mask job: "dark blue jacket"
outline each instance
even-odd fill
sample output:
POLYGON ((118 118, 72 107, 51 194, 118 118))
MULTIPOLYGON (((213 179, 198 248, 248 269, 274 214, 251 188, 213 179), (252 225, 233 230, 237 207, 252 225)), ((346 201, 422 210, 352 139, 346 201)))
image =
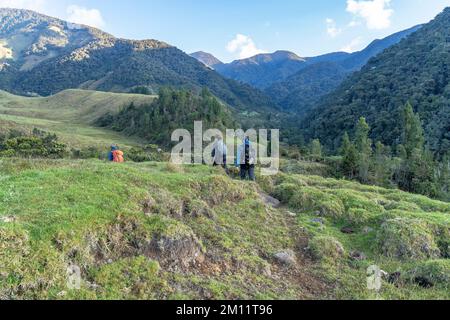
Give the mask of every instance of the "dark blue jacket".
POLYGON ((114 159, 113 152, 119 149, 116 147, 111 147, 111 150, 108 154, 108 160, 112 162, 114 159))

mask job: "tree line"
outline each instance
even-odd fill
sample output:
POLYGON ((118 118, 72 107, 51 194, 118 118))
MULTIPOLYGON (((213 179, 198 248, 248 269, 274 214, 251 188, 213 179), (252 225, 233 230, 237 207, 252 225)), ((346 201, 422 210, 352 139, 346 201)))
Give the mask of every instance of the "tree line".
MULTIPOLYGON (((419 115, 415 113, 411 104, 407 103, 402 111, 402 117, 400 143, 394 148, 385 145, 378 141, 374 143, 369 136, 371 129, 364 117, 360 118, 356 125, 353 140, 346 131, 343 136, 341 146, 339 151, 340 161, 337 174, 349 179, 358 181, 365 184, 371 184, 386 187, 397 187, 402 190, 448 201, 450 200, 450 150, 439 161, 426 145, 424 132, 419 115)), ((322 155, 322 147, 319 139, 314 139, 310 145, 310 155, 317 157, 322 155)))

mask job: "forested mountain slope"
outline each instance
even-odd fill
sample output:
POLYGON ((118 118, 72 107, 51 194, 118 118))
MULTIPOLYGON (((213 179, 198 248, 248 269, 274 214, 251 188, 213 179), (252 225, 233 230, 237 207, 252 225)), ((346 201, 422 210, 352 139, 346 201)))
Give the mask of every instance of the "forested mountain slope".
POLYGON ((349 54, 350 53, 334 53, 312 58, 306 58, 306 63, 300 70, 283 81, 274 83, 264 91, 277 102, 284 110, 302 115, 307 112, 317 104, 322 97, 332 92, 350 75, 354 72, 359 70, 372 58, 416 31, 420 29, 421 25, 399 32, 380 40, 376 40, 363 50, 349 54))
POLYGON ((379 140, 387 145, 396 145, 399 141, 401 134, 400 121, 402 108, 409 101, 420 116, 425 128, 428 145, 434 152, 443 153, 450 150, 450 87, 449 83, 450 45, 450 8, 448 8, 434 20, 398 44, 393 46, 374 58, 359 72, 355 74, 346 81, 317 108, 310 113, 302 123, 306 138, 317 137, 330 149, 335 150, 339 147, 344 131, 352 132, 359 117, 364 116, 372 128, 371 137, 375 140, 379 140))
POLYGON ((255 111, 275 107, 270 99, 263 93, 247 85, 225 78, 178 49, 163 42, 155 40, 136 41, 116 38, 93 28, 73 24, 26 10, 0 9, 0 88, 15 93, 50 95, 66 89, 75 88, 120 92, 127 92, 138 86, 145 86, 156 94, 161 86, 169 86, 194 90, 200 92, 203 87, 208 87, 211 92, 228 104, 239 109, 255 111))

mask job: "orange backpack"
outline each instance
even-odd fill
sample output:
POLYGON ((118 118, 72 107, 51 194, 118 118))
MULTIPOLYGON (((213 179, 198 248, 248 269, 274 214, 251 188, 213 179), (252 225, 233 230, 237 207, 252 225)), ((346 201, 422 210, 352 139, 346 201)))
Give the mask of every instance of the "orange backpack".
POLYGON ((112 152, 113 156, 113 162, 119 163, 123 163, 124 161, 124 153, 122 151, 118 150, 112 152))

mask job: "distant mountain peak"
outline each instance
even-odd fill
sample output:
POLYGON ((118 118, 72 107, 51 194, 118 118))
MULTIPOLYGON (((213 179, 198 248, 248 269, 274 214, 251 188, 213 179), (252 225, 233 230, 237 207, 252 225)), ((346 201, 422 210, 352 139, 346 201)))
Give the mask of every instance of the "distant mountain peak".
POLYGON ((296 54, 290 51, 283 50, 279 50, 272 53, 264 53, 253 56, 249 58, 237 60, 233 61, 231 64, 239 65, 252 64, 266 64, 283 62, 288 61, 296 61, 303 62, 306 60, 300 57, 296 54))
MULTIPOLYGON (((178 88, 188 88, 194 92, 206 87, 223 102, 238 109, 255 111, 266 108, 272 110, 276 107, 265 94, 249 86, 230 79, 226 79, 175 47, 157 40, 133 40, 117 38, 98 29, 65 21, 28 10, 12 9, 0 9, 0 89, 19 94, 49 96, 64 90, 73 88, 117 92, 130 92, 138 87, 144 87, 155 94, 163 86, 178 88)), ((217 58, 214 63, 220 63, 217 58)))
POLYGON ((222 65, 223 63, 213 55, 209 53, 202 51, 191 53, 190 56, 196 59, 208 67, 212 68, 213 69, 218 65, 222 65))

